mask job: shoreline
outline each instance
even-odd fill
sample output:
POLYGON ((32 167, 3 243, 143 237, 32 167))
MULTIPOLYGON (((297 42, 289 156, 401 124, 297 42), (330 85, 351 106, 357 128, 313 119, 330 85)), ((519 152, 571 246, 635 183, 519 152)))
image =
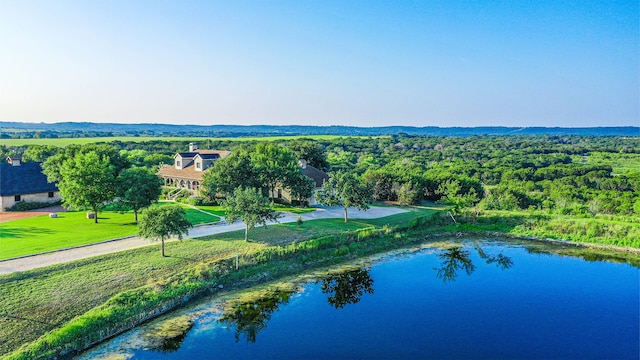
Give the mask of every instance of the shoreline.
MULTIPOLYGON (((302 275, 306 272, 317 273, 329 267, 344 266, 355 263, 363 263, 398 253, 432 247, 441 239, 454 239, 464 237, 482 237, 510 239, 552 244, 562 247, 588 248, 640 255, 640 249, 612 248, 594 244, 587 244, 551 239, 543 239, 498 232, 484 231, 456 231, 436 232, 424 235, 428 223, 409 228, 376 231, 362 238, 354 232, 346 236, 333 237, 330 243, 324 244, 317 239, 311 239, 298 243, 289 255, 276 253, 273 248, 267 248, 249 255, 255 259, 238 270, 228 272, 199 281, 199 287, 192 292, 176 292, 157 305, 154 309, 144 309, 134 310, 133 320, 117 321, 120 325, 103 334, 101 329, 99 339, 87 340, 77 347, 65 345, 65 350, 55 352, 56 356, 63 358, 74 356, 141 324, 201 299, 218 296, 219 292, 238 291, 259 285, 302 275), (309 251, 302 247, 310 243, 321 244, 309 251), (338 252, 349 244, 346 254, 338 252), (305 254, 310 254, 311 260, 305 260, 305 254), (256 263, 255 258, 261 256, 261 260, 256 263), (354 245, 353 254, 349 249, 354 245)), ((230 259, 224 259, 189 267, 162 282, 171 290, 172 283, 193 280, 188 273, 199 266, 219 267, 230 259)), ((63 330, 64 326, 54 330, 35 341, 21 347, 26 352, 5 354, 12 358, 29 358, 31 354, 27 349, 39 343, 42 338, 63 330)), ((93 309, 79 317, 90 316, 93 309)), ((105 306, 116 296, 97 308, 105 306)), ((96 331, 87 329, 89 334, 96 331)), ((135 288, 127 292, 136 292, 135 288)))

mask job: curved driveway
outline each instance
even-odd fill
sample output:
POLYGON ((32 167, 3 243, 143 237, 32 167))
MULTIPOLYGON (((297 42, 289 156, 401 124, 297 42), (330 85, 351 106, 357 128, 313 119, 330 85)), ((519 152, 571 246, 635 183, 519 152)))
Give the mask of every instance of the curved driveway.
MULTIPOLYGON (((151 242, 134 236, 116 240, 109 241, 37 255, 17 259, 0 261, 0 274, 8 274, 76 260, 131 249, 153 245, 151 242)), ((228 225, 222 223, 198 226, 191 229, 185 238, 191 238, 244 229, 244 223, 238 222, 228 225)), ((349 218, 358 219, 367 219, 378 218, 405 212, 403 209, 392 207, 372 207, 366 211, 361 211, 351 207, 348 211, 349 218)), ((309 220, 327 218, 343 218, 343 208, 335 208, 321 207, 312 212, 300 215, 304 221, 309 220)), ((279 219, 279 223, 293 222, 297 220, 298 215, 289 213, 283 213, 283 217, 279 219)))

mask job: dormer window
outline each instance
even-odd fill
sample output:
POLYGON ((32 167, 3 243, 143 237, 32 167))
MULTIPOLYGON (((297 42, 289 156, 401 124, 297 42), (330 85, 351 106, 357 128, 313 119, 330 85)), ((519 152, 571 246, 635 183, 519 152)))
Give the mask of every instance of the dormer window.
POLYGON ((196 169, 201 169, 201 163, 200 162, 196 162, 196 169))
POLYGON ((176 166, 179 167, 181 166, 181 162, 180 161, 176 161, 176 166))

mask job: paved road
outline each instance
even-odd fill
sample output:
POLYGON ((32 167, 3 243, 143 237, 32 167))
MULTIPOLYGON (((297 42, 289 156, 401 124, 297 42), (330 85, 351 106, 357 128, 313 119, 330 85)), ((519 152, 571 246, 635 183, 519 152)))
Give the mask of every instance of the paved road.
MULTIPOLYGON (((134 236, 122 239, 116 240, 38 255, 11 260, 0 261, 0 274, 8 274, 76 260, 140 247, 154 245, 149 241, 134 236)), ((192 228, 186 238, 191 238, 244 229, 244 223, 238 222, 229 225, 223 224, 205 225, 192 228)), ((348 211, 350 218, 368 219, 383 217, 404 212, 405 210, 393 207, 372 207, 366 211, 361 211, 351 207, 348 211)), ((333 208, 321 207, 312 212, 300 215, 304 221, 309 220, 327 218, 343 218, 343 208, 333 208)), ((283 217, 279 219, 280 223, 297 221, 298 215, 283 212, 283 217)))

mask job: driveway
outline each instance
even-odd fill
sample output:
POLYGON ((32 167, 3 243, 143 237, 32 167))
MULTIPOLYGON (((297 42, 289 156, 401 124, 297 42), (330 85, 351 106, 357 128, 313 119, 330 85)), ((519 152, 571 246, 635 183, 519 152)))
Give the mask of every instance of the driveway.
MULTIPOLYGON (((15 259, 0 261, 0 275, 14 273, 51 265, 63 263, 90 257, 153 245, 153 242, 133 236, 114 240, 67 249, 15 259)), ((244 229, 245 225, 241 221, 228 225, 221 223, 210 225, 197 226, 191 229, 185 238, 191 238, 244 229)), ((371 207, 368 211, 363 211, 352 208, 348 208, 348 217, 355 219, 368 219, 384 217, 404 212, 407 210, 393 207, 371 207)), ((340 218, 344 216, 343 209, 339 207, 319 207, 315 211, 299 215, 304 221, 308 220, 328 218, 340 218)), ((294 222, 298 219, 298 214, 283 213, 283 217, 279 219, 278 223, 294 222)), ((274 221, 267 224, 274 224, 274 221)))
POLYGON ((53 212, 64 212, 67 210, 60 206, 54 206, 50 207, 20 212, 0 212, 0 222, 5 222, 27 218, 39 216, 46 215, 53 212))

